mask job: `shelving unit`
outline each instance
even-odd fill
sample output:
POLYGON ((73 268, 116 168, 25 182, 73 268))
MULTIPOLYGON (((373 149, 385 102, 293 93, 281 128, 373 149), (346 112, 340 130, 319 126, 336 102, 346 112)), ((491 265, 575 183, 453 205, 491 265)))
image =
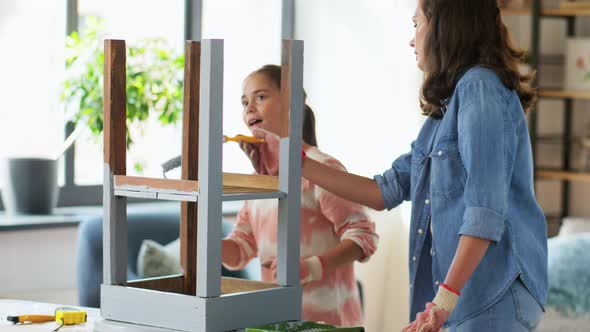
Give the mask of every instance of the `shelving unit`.
MULTIPOLYGON (((572 145, 576 140, 572 133, 573 115, 573 102, 578 99, 585 100, 590 100, 590 91, 577 91, 561 89, 547 89, 539 87, 538 99, 556 99, 563 100, 563 128, 561 138, 554 135, 538 135, 537 120, 540 115, 538 109, 532 112, 530 118, 530 129, 536 167, 535 174, 536 181, 559 181, 561 185, 560 210, 556 215, 547 215, 548 231, 550 236, 556 234, 563 218, 570 215, 570 185, 572 181, 581 182, 590 182, 590 173, 575 171, 571 164, 572 145), (541 144, 559 144, 562 148, 560 169, 545 168, 537 163, 537 147, 541 144)), ((527 9, 528 14, 532 16, 531 65, 538 72, 534 84, 538 87, 539 77, 543 73, 538 70, 540 63, 541 23, 543 19, 555 19, 566 20, 566 37, 572 37, 576 35, 575 26, 576 17, 590 16, 590 9, 543 9, 541 0, 533 0, 531 9, 527 9)), ((506 14, 518 14, 515 12, 506 14)))
MULTIPOLYGON (((590 9, 544 9, 540 11, 540 16, 545 17, 567 17, 586 16, 590 16, 590 9)), ((503 15, 531 15, 533 8, 506 8, 501 10, 503 15)))
MULTIPOLYGON (((570 205, 570 181, 590 181, 590 174, 573 171, 571 163, 571 141, 567 139, 562 139, 562 166, 561 170, 548 170, 535 163, 537 168, 535 172, 536 180, 556 180, 561 182, 561 193, 560 202, 561 210, 557 218, 552 220, 548 218, 548 223, 553 221, 555 224, 548 224, 550 235, 554 235, 559 228, 563 218, 569 216, 570 205)), ((566 31, 567 37, 575 36, 575 19, 576 15, 590 15, 590 10, 552 9, 542 9, 542 0, 534 0, 532 8, 532 62, 533 68, 539 68, 541 33, 541 18, 556 19, 566 19, 566 31)), ((539 94, 539 98, 563 99, 564 103, 563 122, 563 137, 571 137, 573 116, 573 100, 577 98, 590 98, 590 92, 558 90, 551 90, 540 87, 539 94)), ((531 134, 534 138, 533 141, 533 148, 536 154, 536 148, 537 144, 543 144, 543 141, 537 141, 537 122, 538 111, 534 111, 531 118, 531 134)), ((535 81, 538 82, 538 75, 535 81)))
POLYGON ((539 89, 539 97, 546 98, 560 98, 579 99, 590 100, 590 91, 577 91, 559 90, 539 89))
POLYGON ((535 175, 537 179, 557 180, 566 181, 577 181, 590 182, 590 173, 570 171, 552 170, 537 170, 535 175))
MULTIPOLYGON (((561 195, 561 212, 556 215, 547 215, 549 235, 553 235, 558 230, 563 218, 569 215, 570 187, 570 182, 590 182, 590 173, 572 170, 571 161, 571 146, 578 139, 572 135, 573 105, 573 100, 590 100, 590 91, 582 91, 551 89, 546 89, 539 87, 538 93, 539 99, 558 99, 564 101, 564 111, 563 120, 564 126, 562 135, 538 135, 537 126, 538 111, 531 112, 529 122, 530 130, 536 168, 535 173, 535 180, 547 180, 560 181, 562 186, 561 195), (557 144, 562 146, 562 168, 556 169, 538 167, 536 155, 536 148, 538 144, 557 144)), ((543 9, 541 0, 533 0, 531 8, 506 8, 501 10, 503 16, 519 16, 530 15, 532 19, 532 27, 531 64, 533 68, 537 69, 537 74, 534 85, 538 87, 539 75, 543 74, 538 72, 540 55, 541 19, 561 19, 566 20, 566 33, 568 38, 576 35, 575 28, 576 17, 590 16, 590 8, 569 8, 543 9)))

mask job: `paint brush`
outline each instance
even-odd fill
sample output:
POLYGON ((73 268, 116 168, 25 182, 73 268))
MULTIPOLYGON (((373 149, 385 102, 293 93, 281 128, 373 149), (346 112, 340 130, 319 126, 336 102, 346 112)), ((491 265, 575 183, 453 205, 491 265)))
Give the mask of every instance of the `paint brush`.
POLYGON ((236 142, 244 141, 244 142, 248 143, 257 144, 264 143, 264 140, 253 136, 248 136, 239 134, 237 135, 232 137, 226 136, 224 134, 224 143, 231 141, 236 142))
MULTIPOLYGON (((224 135, 223 142, 224 143, 232 141, 234 142, 238 142, 242 141, 253 144, 260 144, 265 142, 264 140, 253 136, 248 136, 239 134, 232 137, 224 135)), ((165 173, 169 171, 176 168, 181 166, 181 155, 176 157, 172 158, 160 165, 163 170, 163 175, 166 179, 165 173)))

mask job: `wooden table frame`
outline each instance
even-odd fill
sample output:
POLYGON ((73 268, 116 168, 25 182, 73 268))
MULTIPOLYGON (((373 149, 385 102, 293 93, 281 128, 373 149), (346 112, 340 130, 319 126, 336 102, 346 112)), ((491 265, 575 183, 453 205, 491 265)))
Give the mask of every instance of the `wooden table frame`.
POLYGON ((224 331, 280 321, 301 319, 301 288, 299 284, 299 261, 301 166, 303 95, 303 41, 284 40, 282 46, 282 78, 281 87, 282 123, 280 137, 279 177, 222 173, 223 41, 206 39, 201 42, 187 41, 185 50, 183 131, 181 180, 157 179, 126 176, 126 48, 124 40, 105 40, 104 89, 104 222, 103 226, 104 282, 101 288, 101 314, 103 318, 138 324, 189 331, 224 331), (223 200, 265 199, 278 197, 278 284, 221 277, 221 208, 223 200), (127 282, 127 250, 126 197, 139 197, 181 201, 181 263, 184 274, 127 282))

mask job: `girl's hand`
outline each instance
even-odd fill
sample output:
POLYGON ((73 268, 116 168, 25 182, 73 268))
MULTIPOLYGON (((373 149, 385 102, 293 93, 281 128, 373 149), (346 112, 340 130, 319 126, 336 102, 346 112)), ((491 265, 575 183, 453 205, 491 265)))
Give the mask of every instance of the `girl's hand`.
MULTIPOLYGON (((300 259, 300 281, 302 286, 310 282, 314 281, 318 281, 323 279, 325 271, 323 260, 320 256, 313 256, 306 259, 300 259)), ((277 258, 272 258, 262 264, 262 267, 270 269, 272 274, 272 281, 276 283, 277 263, 277 258)))
POLYGON ((261 128, 253 127, 252 132, 255 136, 264 140, 264 143, 253 144, 242 141, 240 141, 239 146, 249 158, 256 172, 262 175, 278 175, 279 165, 279 152, 280 140, 279 136, 269 131, 268 131, 261 128))
POLYGON ((250 160, 256 172, 256 173, 261 174, 260 159, 260 152, 259 148, 261 144, 256 144, 248 143, 244 141, 240 141, 239 144, 240 147, 248 157, 250 160))
POLYGON ((433 301, 426 304, 426 309, 422 312, 417 314, 415 321, 403 328, 401 332, 439 332, 444 323, 448 318, 455 307, 458 301, 460 294, 459 292, 443 284, 439 286, 439 289, 433 301))

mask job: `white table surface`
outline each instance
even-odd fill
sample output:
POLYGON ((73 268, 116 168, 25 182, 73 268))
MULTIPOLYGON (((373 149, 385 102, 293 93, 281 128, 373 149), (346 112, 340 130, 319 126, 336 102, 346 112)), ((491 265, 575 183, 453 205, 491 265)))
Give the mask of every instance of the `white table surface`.
MULTIPOLYGON (((14 324, 6 320, 7 316, 14 316, 32 314, 52 315, 57 308, 65 306, 63 305, 30 301, 16 300, 0 299, 0 331, 5 332, 14 332, 41 331, 48 332, 52 331, 60 325, 56 322, 28 324, 14 324)), ((164 329, 105 320, 100 315, 100 309, 83 307, 67 306, 86 311, 87 315, 87 322, 84 324, 70 325, 66 325, 60 328, 58 332, 175 332, 175 330, 164 329)))
MULTIPOLYGON (((64 307, 64 305, 18 300, 0 299, 0 331, 12 332, 13 331, 42 331, 49 332, 61 325, 56 322, 52 322, 29 324, 14 324, 6 320, 7 316, 14 316, 32 314, 54 315, 55 309, 60 307, 64 307)), ((95 308, 77 307, 73 307, 87 312, 87 323, 75 325, 67 325, 62 327, 58 332, 79 332, 94 331, 94 322, 100 318, 100 310, 95 308)))

